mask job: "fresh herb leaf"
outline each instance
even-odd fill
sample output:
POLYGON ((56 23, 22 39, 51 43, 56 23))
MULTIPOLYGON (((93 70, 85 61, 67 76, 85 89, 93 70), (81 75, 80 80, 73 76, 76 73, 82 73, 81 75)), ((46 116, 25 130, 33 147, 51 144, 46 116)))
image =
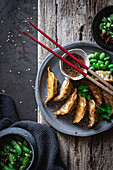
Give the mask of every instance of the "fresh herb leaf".
POLYGON ((107 110, 108 114, 112 114, 112 111, 111 110, 107 110))
POLYGON ((87 97, 88 101, 90 99, 90 95, 88 93, 87 97))
POLYGON ((112 108, 110 103, 107 103, 106 106, 107 109, 111 109, 112 108))
POLYGON ((89 90, 85 88, 81 91, 84 92, 88 92, 89 90))
POLYGON ((108 119, 109 121, 110 117, 106 114, 101 114, 100 116, 103 118, 108 119))

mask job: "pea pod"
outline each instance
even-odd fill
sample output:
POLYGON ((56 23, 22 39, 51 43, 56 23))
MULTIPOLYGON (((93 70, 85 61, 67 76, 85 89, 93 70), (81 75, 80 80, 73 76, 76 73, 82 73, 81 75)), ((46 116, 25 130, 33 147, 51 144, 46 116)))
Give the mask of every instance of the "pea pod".
POLYGON ((113 68, 111 68, 110 71, 113 72, 113 68))
POLYGON ((113 68, 113 64, 111 64, 107 67, 109 68, 113 68))
POLYGON ((108 57, 105 57, 104 60, 105 61, 110 59, 109 55, 108 57))
POLYGON ((93 63, 97 63, 97 60, 95 59, 91 59, 90 62, 93 63))
POLYGON ((17 157, 18 160, 22 162, 23 162, 23 161, 25 157, 17 157))
POLYGON ((108 59, 105 63, 105 66, 108 66, 110 62, 108 59))
POLYGON ((89 60, 92 59, 96 58, 95 57, 95 55, 93 54, 89 54, 88 56, 89 60))
POLYGON ((95 69, 97 69, 96 63, 93 63, 94 70, 95 69))
POLYGON ((4 145, 5 148, 10 151, 12 148, 10 145, 4 145))
POLYGON ((98 60, 99 65, 100 64, 104 64, 104 61, 98 60))
POLYGON ((105 58, 105 53, 101 53, 99 57, 101 61, 102 60, 105 58))
POLYGON ((101 64, 100 67, 102 69, 106 69, 106 66, 103 64, 101 64))
POLYGON ((97 52, 95 52, 95 57, 99 58, 99 53, 97 52))
POLYGON ((96 65, 99 70, 100 68, 100 64, 98 62, 96 65))

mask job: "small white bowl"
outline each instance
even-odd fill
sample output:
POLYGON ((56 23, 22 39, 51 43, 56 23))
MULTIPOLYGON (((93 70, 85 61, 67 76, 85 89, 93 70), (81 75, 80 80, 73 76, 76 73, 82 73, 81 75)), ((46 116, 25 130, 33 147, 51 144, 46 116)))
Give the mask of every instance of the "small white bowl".
MULTIPOLYGON (((86 53, 81 49, 72 49, 68 51, 72 54, 78 54, 79 55, 84 59, 85 63, 85 64, 88 68, 90 64, 89 59, 86 53)), ((80 75, 76 77, 72 77, 65 73, 65 71, 63 69, 63 61, 61 60, 59 61, 60 69, 63 75, 73 80, 79 80, 83 78, 85 77, 81 74, 80 75)), ((66 58, 64 57, 68 56, 66 53, 61 57, 66 58)), ((84 72, 87 73, 87 71, 85 68, 84 72)))

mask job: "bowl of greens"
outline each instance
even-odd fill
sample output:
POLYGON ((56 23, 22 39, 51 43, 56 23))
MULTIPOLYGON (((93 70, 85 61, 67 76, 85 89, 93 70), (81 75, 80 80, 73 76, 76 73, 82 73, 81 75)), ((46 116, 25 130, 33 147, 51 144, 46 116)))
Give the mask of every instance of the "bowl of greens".
POLYGON ((92 34, 93 37, 97 44, 106 49, 109 50, 113 51, 113 6, 108 6, 102 9, 95 15, 93 19, 91 28, 92 34))
POLYGON ((13 128, 8 128, 0 132, 0 169, 5 169, 22 170, 29 170, 33 168, 34 157, 36 149, 35 140, 33 136, 27 131, 21 128, 11 127, 13 128))

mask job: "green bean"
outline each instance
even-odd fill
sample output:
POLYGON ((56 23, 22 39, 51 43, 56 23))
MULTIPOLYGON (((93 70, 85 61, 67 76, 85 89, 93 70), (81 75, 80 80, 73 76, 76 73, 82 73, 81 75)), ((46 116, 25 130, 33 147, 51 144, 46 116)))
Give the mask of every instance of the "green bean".
POLYGON ((95 55, 93 54, 89 54, 88 56, 89 60, 95 58, 95 55))
POLYGON ((26 147, 24 146, 22 146, 23 151, 28 153, 32 153, 32 151, 26 147))
POLYGON ((105 53, 101 53, 99 57, 101 61, 102 60, 105 58, 105 53))
POLYGON ((99 53, 97 52, 95 52, 95 57, 99 58, 99 53))
POLYGON ((12 140, 11 143, 12 144, 19 155, 22 153, 22 149, 21 148, 17 143, 16 141, 12 140))
POLYGON ((109 17, 111 20, 112 22, 113 20, 113 15, 112 13, 109 17))
POLYGON ((22 146, 22 143, 19 141, 16 142, 21 146, 22 146))
POLYGON ((111 64, 107 67, 109 68, 113 68, 113 64, 111 64))
POLYGON ((105 57, 104 60, 105 61, 110 59, 109 55, 108 57, 105 57))
POLYGON ((17 159, 22 162, 23 162, 23 161, 25 157, 18 157, 17 159))
POLYGON ((98 60, 99 65, 100 64, 104 64, 104 61, 98 60))
POLYGON ((32 156, 27 153, 25 153, 26 158, 27 157, 29 157, 32 156))
POLYGON ((95 59, 91 59, 90 62, 93 63, 97 63, 97 60, 95 59))
POLYGON ((106 66, 103 64, 101 64, 100 67, 102 69, 106 69, 106 66))
POLYGON ((25 166, 29 163, 29 157, 25 157, 23 161, 22 165, 25 166))
POLYGON ((4 145, 5 148, 10 151, 12 148, 10 145, 4 145))
POLYGON ((8 163, 8 165, 12 170, 16 170, 12 164, 10 163, 8 163))
POLYGON ((107 66, 111 63, 110 62, 108 59, 105 63, 105 66, 107 66))
POLYGON ((110 71, 113 72, 113 68, 111 68, 110 71))
POLYGON ((27 144, 27 142, 24 138, 23 145, 26 146, 27 144))
POLYGON ((9 154, 9 160, 11 164, 14 164, 14 161, 16 161, 16 158, 14 154, 9 154))

